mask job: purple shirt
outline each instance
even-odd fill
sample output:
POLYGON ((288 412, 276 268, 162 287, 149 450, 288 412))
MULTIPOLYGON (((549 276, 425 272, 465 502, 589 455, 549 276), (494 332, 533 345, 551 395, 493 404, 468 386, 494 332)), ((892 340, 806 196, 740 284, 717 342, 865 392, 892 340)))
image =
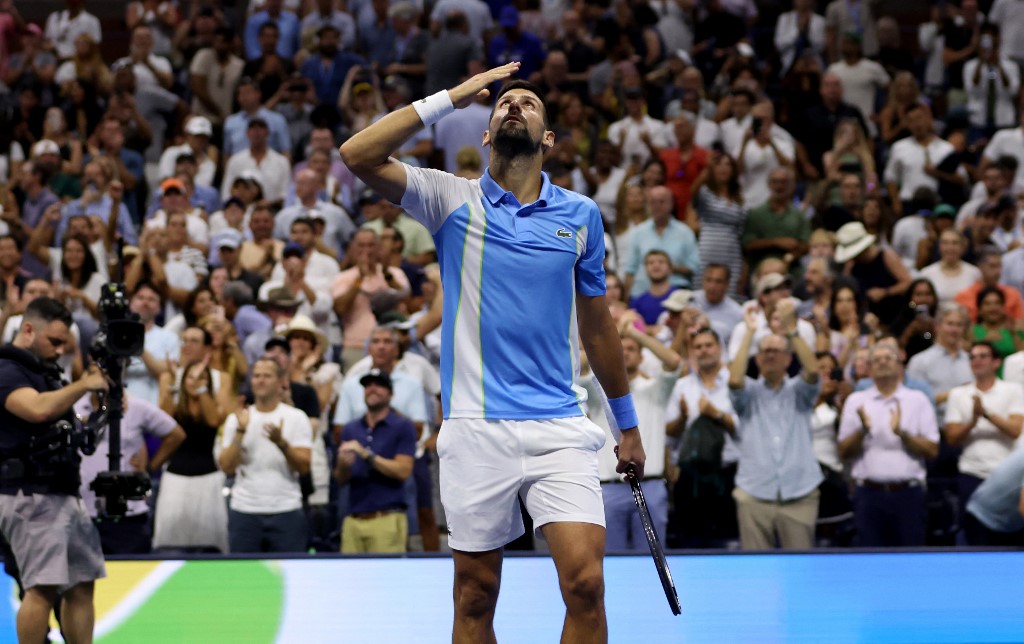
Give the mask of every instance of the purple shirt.
POLYGON ((901 384, 889 398, 884 397, 876 387, 852 393, 845 403, 839 429, 838 439, 842 441, 861 429, 861 423, 857 410, 863 405, 872 430, 864 439, 861 453, 854 459, 851 474, 855 480, 869 480, 879 482, 896 482, 912 480, 924 481, 926 474, 925 459, 908 452, 901 439, 891 431, 891 415, 898 403, 900 410, 900 428, 908 434, 920 436, 937 443, 939 435, 934 408, 926 395, 901 384))
MULTIPOLYGON (((59 202, 59 198, 46 186, 35 199, 27 197, 21 209, 22 222, 29 228, 34 228, 41 222, 44 211, 53 204, 59 202)), ((21 267, 34 276, 46 277, 49 273, 49 267, 28 252, 23 252, 22 257, 21 267)))

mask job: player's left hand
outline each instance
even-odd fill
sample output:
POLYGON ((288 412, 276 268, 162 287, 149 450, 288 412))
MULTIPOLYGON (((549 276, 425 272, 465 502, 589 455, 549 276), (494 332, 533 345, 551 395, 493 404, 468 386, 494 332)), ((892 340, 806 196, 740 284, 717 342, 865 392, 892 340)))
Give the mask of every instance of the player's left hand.
POLYGON ((646 457, 639 431, 636 427, 632 429, 622 431, 620 443, 615 448, 615 453, 618 459, 616 470, 620 474, 624 473, 629 465, 633 464, 636 470, 637 478, 642 480, 644 475, 644 468, 646 457))

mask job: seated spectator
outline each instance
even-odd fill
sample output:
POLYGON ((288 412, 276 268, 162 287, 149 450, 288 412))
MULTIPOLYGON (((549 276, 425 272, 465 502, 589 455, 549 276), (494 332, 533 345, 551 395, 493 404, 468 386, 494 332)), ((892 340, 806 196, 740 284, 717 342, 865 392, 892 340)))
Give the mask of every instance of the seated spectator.
POLYGON ((312 428, 306 414, 282 402, 281 379, 287 374, 275 360, 261 358, 255 362, 251 376, 254 404, 242 406, 225 422, 219 464, 226 475, 237 475, 231 494, 229 510, 229 545, 231 553, 290 552, 304 552, 307 546, 307 524, 302 508, 302 497, 298 476, 309 472, 312 437, 312 428))
POLYGON ((168 371, 160 379, 160 405, 164 412, 171 415, 184 431, 185 440, 168 462, 168 466, 161 477, 152 545, 154 550, 166 549, 229 552, 227 511, 223 498, 224 477, 214 458, 214 445, 222 416, 214 396, 213 373, 205 360, 185 364, 181 390, 175 394, 172 374, 168 371))
POLYGON ((236 389, 244 381, 248 373, 249 365, 242 351, 233 326, 219 310, 198 320, 197 325, 211 336, 210 355, 210 367, 229 376, 236 389))
POLYGON ((172 64, 162 55, 155 54, 153 50, 154 44, 154 36, 152 28, 145 24, 140 24, 131 29, 131 36, 129 56, 115 61, 114 65, 126 64, 132 67, 138 88, 157 87, 170 88, 173 82, 172 64))
MULTIPOLYGON (((940 249, 940 239, 945 231, 954 228, 955 208, 948 204, 942 203, 935 207, 930 218, 925 221, 926 233, 925 237, 918 242, 917 257, 914 265, 918 270, 922 270, 929 265, 938 262, 942 259, 940 249)), ((967 246, 966 239, 960 236, 964 252, 967 246)), ((891 221, 887 212, 884 220, 891 221)))
MULTIPOLYGON (((823 348, 827 348, 836 359, 839 368, 845 370, 853 357, 857 349, 870 346, 869 329, 861 306, 861 302, 855 289, 847 285, 839 285, 832 289, 832 296, 829 308, 829 320, 817 320, 819 325, 823 322, 827 324, 826 342, 823 348)), ((877 329, 877 320, 874 324, 877 329)))
MULTIPOLYGON (((160 472, 163 466, 186 439, 186 434, 173 418, 151 403, 125 395, 120 437, 121 460, 119 470, 141 472, 147 475, 160 472), (149 459, 145 441, 146 436, 156 439, 160 449, 149 459)), ((101 436, 96 451, 83 457, 80 491, 83 503, 96 522, 105 554, 120 555, 148 554, 151 550, 150 515, 149 507, 144 499, 127 501, 127 513, 115 521, 105 516, 103 506, 90 484, 98 474, 109 470, 109 437, 106 425, 98 428, 101 436)), ((73 412, 86 419, 101 406, 97 394, 90 393, 75 403, 73 412)))
POLYGON ((736 501, 740 539, 743 549, 773 549, 777 541, 785 549, 810 549, 813 545, 820 493, 817 488, 823 478, 813 452, 810 419, 819 390, 818 366, 814 353, 797 331, 797 320, 793 303, 786 301, 778 306, 784 336, 773 333, 761 339, 756 359, 761 376, 756 382, 746 376, 748 355, 758 327, 756 313, 752 310, 745 312, 745 326, 736 356, 731 363, 729 380, 730 396, 741 426, 740 457, 733 495, 736 501), (803 369, 799 377, 787 378, 787 371, 794 350, 803 369))
POLYGON ((114 178, 116 170, 113 162, 108 157, 98 157, 87 163, 83 171, 83 183, 85 190, 82 198, 68 202, 63 207, 62 212, 63 218, 57 226, 54 240, 57 244, 61 243, 70 218, 75 215, 85 214, 90 217, 98 217, 101 223, 108 226, 110 218, 114 218, 117 232, 128 244, 137 244, 139 239, 129 211, 124 202, 125 185, 114 178))
POLYGON ((348 483, 350 491, 350 511, 342 526, 341 552, 346 553, 386 553, 405 552, 408 532, 404 483, 412 475, 417 431, 411 422, 391 409, 393 386, 389 375, 375 369, 359 379, 364 391, 365 415, 346 424, 343 429, 334 474, 339 483, 348 483))
POLYGON ((350 14, 338 9, 334 0, 316 0, 314 7, 303 16, 300 23, 300 37, 304 49, 311 50, 318 31, 323 24, 330 24, 339 32, 339 48, 343 50, 352 50, 356 43, 356 27, 354 19, 350 14))
POLYGON ((258 332, 266 332, 271 326, 270 318, 256 308, 253 291, 245 281, 228 281, 223 287, 220 301, 224 309, 225 317, 234 324, 235 331, 239 344, 244 346, 246 340, 251 333, 258 332))
POLYGON ((881 125, 880 137, 884 144, 891 145, 898 140, 911 136, 906 120, 908 109, 922 101, 919 87, 912 73, 905 71, 895 75, 888 89, 886 103, 877 117, 881 125))
POLYGON ((218 312, 218 304, 211 288, 206 285, 200 285, 190 291, 180 313, 166 321, 164 328, 173 333, 180 334, 188 327, 197 326, 199 321, 218 312))
MULTIPOLYGON (((74 91, 88 89, 86 93, 106 97, 110 95, 113 85, 113 77, 102 57, 99 47, 100 38, 87 33, 81 33, 73 38, 72 51, 66 56, 60 55, 61 63, 55 72, 54 81, 60 86, 62 94, 68 95, 74 91)), ((81 104, 89 104, 88 100, 81 104)))
POLYGON ((264 355, 267 343, 275 337, 283 334, 292 318, 296 315, 299 303, 294 294, 284 287, 270 289, 265 298, 261 297, 257 304, 258 308, 266 314, 270 321, 269 328, 252 331, 244 342, 243 347, 246 359, 251 364, 264 355))
POLYGON ((836 125, 832 148, 824 153, 821 161, 826 179, 835 184, 841 184, 845 175, 853 174, 859 177, 862 184, 877 186, 879 182, 873 154, 868 138, 860 126, 860 122, 852 118, 845 118, 836 125))
POLYGON ((844 406, 839 432, 839 451, 842 458, 854 458, 852 474, 857 483, 854 499, 854 518, 857 529, 857 542, 861 547, 924 546, 926 536, 925 459, 938 455, 939 434, 934 410, 926 395, 903 386, 899 352, 886 344, 878 344, 870 352, 870 372, 875 384, 869 390, 852 393, 844 406))
MULTIPOLYGON (((168 230, 163 227, 143 231, 140 246, 140 252, 130 259, 126 258, 125 283, 129 292, 133 292, 140 283, 150 283, 164 296, 167 314, 166 319, 177 312, 177 307, 183 306, 188 294, 200 283, 194 268, 180 259, 180 254, 172 257, 169 249, 168 230)), ((170 218, 171 222, 180 222, 175 224, 183 233, 186 225, 184 217, 176 215, 170 218)))
POLYGON ((247 79, 252 79, 257 83, 262 96, 267 98, 268 102, 276 102, 282 86, 292 75, 295 71, 295 65, 291 58, 279 55, 277 50, 281 37, 281 30, 275 21, 266 21, 257 29, 257 39, 259 50, 258 58, 253 59, 246 55, 247 61, 244 67, 239 85, 244 84, 247 79))
POLYGON ((186 221, 186 228, 189 244, 202 252, 207 252, 210 242, 210 233, 208 224, 201 209, 190 206, 187 188, 179 178, 171 177, 160 183, 160 198, 161 208, 154 213, 145 223, 145 228, 166 227, 169 215, 174 214, 184 214, 186 221))

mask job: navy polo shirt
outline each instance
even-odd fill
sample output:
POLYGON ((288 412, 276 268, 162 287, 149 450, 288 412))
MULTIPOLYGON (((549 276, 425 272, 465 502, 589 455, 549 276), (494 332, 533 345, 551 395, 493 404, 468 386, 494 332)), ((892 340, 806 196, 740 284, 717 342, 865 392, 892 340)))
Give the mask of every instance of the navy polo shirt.
MULTIPOLYGON (((379 457, 392 459, 399 455, 407 455, 415 459, 417 436, 414 422, 392 410, 387 416, 372 427, 367 425, 365 415, 345 425, 342 434, 342 441, 356 440, 379 457)), ((403 490, 404 482, 387 476, 376 470, 365 460, 357 457, 351 468, 350 491, 350 513, 354 514, 406 508, 405 496, 403 490)))

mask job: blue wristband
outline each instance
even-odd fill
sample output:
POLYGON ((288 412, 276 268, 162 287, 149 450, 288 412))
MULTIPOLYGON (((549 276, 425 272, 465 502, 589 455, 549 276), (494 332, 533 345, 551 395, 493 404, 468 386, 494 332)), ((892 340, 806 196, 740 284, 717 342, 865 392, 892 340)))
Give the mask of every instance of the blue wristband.
POLYGON ((608 398, 608 404, 613 416, 616 425, 618 429, 630 429, 638 426, 638 419, 631 393, 618 398, 608 398))

